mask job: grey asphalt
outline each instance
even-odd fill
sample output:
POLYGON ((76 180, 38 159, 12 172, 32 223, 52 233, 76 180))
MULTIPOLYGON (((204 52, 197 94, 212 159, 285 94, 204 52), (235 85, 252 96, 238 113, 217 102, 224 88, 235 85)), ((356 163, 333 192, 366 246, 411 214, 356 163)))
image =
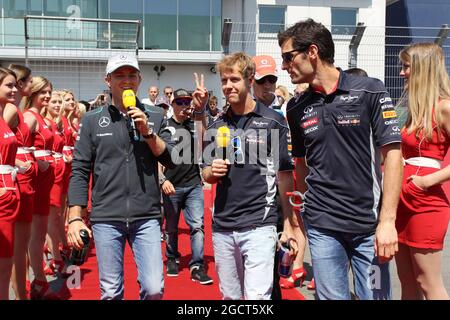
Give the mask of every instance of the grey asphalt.
MULTIPOLYGON (((450 274, 449 270, 450 266, 450 238, 447 233, 445 240, 443 254, 442 269, 444 284, 450 295, 450 274)), ((316 298, 313 291, 307 290, 306 286, 309 282, 312 276, 311 261, 308 245, 305 252, 304 266, 307 270, 308 274, 303 286, 300 288, 295 288, 308 300, 315 300, 316 298)), ((394 260, 390 263, 390 267, 392 290, 392 294, 393 300, 400 300, 401 296, 401 289, 399 280, 397 274, 396 264, 394 260)), ((350 285, 352 289, 352 279, 350 274, 350 285)))

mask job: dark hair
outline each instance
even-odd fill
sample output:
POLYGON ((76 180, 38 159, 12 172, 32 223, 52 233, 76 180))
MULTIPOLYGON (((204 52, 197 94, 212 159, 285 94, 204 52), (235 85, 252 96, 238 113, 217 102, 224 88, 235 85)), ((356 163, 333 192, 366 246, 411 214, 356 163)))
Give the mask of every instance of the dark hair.
POLYGON ((357 76, 368 77, 368 75, 366 71, 360 68, 351 68, 344 71, 344 72, 348 74, 356 75, 357 76))
POLYGON ((286 30, 278 32, 278 42, 280 47, 291 38, 293 42, 293 48, 298 50, 301 52, 306 52, 312 43, 318 47, 318 54, 321 60, 330 64, 334 63, 335 48, 331 33, 325 26, 311 19, 306 19, 308 20, 298 22, 286 30))
POLYGON ((87 112, 91 110, 91 105, 88 101, 82 100, 78 102, 82 104, 86 107, 86 112, 87 112))

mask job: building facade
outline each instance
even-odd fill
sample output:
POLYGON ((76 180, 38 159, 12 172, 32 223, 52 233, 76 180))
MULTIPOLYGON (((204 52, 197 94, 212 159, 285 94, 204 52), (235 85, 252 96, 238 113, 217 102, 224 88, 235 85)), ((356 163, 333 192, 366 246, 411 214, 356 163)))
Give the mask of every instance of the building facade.
MULTIPOLYGON (((214 68, 215 63, 221 59, 224 51, 222 44, 223 19, 228 19, 232 21, 230 52, 243 50, 250 54, 272 54, 281 63, 279 48, 276 39, 276 32, 302 19, 313 18, 331 28, 336 44, 336 64, 346 70, 349 59, 349 44, 357 23, 362 21, 368 27, 359 47, 359 56, 369 58, 358 60, 358 66, 367 70, 371 76, 384 78, 384 33, 386 4, 384 0, 140 0, 0 0, 2 11, 0 27, 0 61, 3 66, 11 62, 24 63, 26 55, 35 74, 42 74, 54 82, 55 88, 71 88, 79 99, 91 99, 106 88, 103 79, 106 60, 113 50, 133 50, 131 43, 136 39, 143 76, 139 97, 146 97, 149 85, 156 85, 162 90, 166 85, 194 89, 193 72, 203 73, 209 90, 216 95, 221 96, 220 82, 214 68), (108 19, 141 21, 138 34, 131 26, 128 32, 118 24, 108 24, 108 19), (65 17, 69 20, 49 21, 44 17, 65 17), (106 19, 101 22, 85 21, 79 22, 79 19, 106 19), (24 15, 32 15, 36 17, 24 22, 24 15), (371 43, 376 36, 376 44, 371 43), (122 45, 128 41, 128 47, 122 45)), ((287 76, 280 69, 280 83, 293 89, 287 76)))

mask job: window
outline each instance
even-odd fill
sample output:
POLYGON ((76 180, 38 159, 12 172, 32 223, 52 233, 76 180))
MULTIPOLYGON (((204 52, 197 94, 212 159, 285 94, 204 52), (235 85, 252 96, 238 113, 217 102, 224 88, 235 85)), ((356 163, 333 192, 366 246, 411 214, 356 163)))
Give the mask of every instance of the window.
POLYGON ((331 8, 331 20, 332 28, 331 32, 335 35, 352 35, 355 29, 357 18, 357 9, 347 8, 331 8))
POLYGON ((177 50, 177 0, 167 0, 163 1, 157 0, 146 0, 144 9, 145 15, 145 45, 147 50, 160 49, 177 50))
MULTIPOLYGON (((102 34, 105 39, 111 41, 111 48, 116 49, 131 49, 133 44, 128 41, 133 41, 136 37, 135 25, 127 24, 115 24, 111 26, 111 33, 110 35, 108 27, 105 23, 102 34)), ((142 0, 129 0, 125 1, 121 0, 110 0, 110 18, 120 20, 143 20, 143 13, 142 15, 143 4, 142 0)), ((141 32, 139 42, 139 47, 142 48, 142 34, 141 32)))
POLYGON ((278 6, 259 6, 259 33, 277 33, 280 31, 285 29, 285 12, 286 8, 278 6))
POLYGON ((211 28, 210 21, 210 0, 198 0, 194 1, 190 0, 179 0, 179 50, 196 51, 210 51, 210 32, 211 28))

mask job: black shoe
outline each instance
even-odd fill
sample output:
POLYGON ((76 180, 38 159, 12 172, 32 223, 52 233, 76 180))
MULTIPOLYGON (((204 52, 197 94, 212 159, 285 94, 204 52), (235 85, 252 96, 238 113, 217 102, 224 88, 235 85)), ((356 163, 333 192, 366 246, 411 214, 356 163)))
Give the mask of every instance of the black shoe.
POLYGON ((206 273, 203 266, 193 266, 191 269, 191 277, 192 281, 197 282, 198 282, 203 285, 213 284, 213 281, 206 273))
POLYGON ((166 275, 170 277, 174 277, 178 276, 179 271, 178 266, 175 259, 173 258, 168 258, 166 264, 166 275))

